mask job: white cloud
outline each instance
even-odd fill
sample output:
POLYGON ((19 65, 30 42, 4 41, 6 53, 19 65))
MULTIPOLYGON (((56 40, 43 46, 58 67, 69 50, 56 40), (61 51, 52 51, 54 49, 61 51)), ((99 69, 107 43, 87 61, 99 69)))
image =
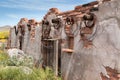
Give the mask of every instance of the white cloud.
POLYGON ((0 2, 0 6, 2 7, 13 8, 20 9, 33 10, 45 10, 44 6, 43 8, 38 5, 36 5, 31 3, 27 3, 17 2, 19 3, 15 2, 17 3, 13 2, 15 3, 4 2, 0 2))
POLYGON ((7 14, 8 17, 18 19, 19 17, 17 15, 13 14, 7 14))
POLYGON ((5 18, 2 18, 5 20, 0 20, 3 22, 0 22, 0 25, 7 24, 14 25, 12 24, 17 24, 17 23, 20 19, 21 18, 25 17, 29 19, 33 18, 37 20, 38 21, 40 21, 43 17, 45 15, 45 11, 47 14, 47 12, 50 8, 55 7, 61 10, 61 11, 65 11, 74 9, 74 7, 81 4, 82 3, 83 5, 83 1, 85 4, 85 2, 87 3, 89 1, 93 1, 91 0, 68 0, 70 1, 66 0, 1 0, 0 3, 0 7, 2 7, 9 8, 7 9, 12 11, 5 11, 5 13, 3 14, 5 18), (19 13, 17 12, 16 11, 17 11, 21 12, 19 13), (14 10, 14 9, 17 10, 15 11, 14 10), (13 13, 15 12, 16 12, 17 13, 13 13), (12 9, 10 9, 11 7, 12 9), (25 11, 27 12, 24 12, 25 11))
POLYGON ((37 14, 27 14, 29 15, 25 14, 24 15, 22 14, 16 14, 12 13, 14 14, 6 14, 6 16, 12 19, 18 19, 22 18, 35 19, 38 21, 40 21, 43 17, 43 15, 37 14))
POLYGON ((33 0, 35 1, 31 0, 18 0, 20 1, 16 0, 9 0, 6 2, 4 1, 0 2, 0 6, 10 8, 23 9, 30 10, 34 11, 32 10, 42 10, 46 11, 50 8, 52 7, 56 7, 67 10, 67 9, 71 9, 72 6, 73 8, 73 4, 75 6, 79 4, 74 4, 70 2, 71 3, 66 3, 69 1, 61 0, 40 0, 42 1, 38 0, 33 0))

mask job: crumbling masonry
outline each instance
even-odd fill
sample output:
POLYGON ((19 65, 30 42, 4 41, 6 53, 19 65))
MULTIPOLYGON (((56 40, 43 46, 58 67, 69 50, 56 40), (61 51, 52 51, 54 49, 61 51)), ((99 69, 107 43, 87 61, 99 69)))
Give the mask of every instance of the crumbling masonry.
POLYGON ((102 2, 95 1, 90 3, 78 6, 76 6, 74 10, 64 12, 60 12, 57 8, 51 8, 45 16, 41 22, 38 22, 33 19, 29 20, 25 18, 22 18, 19 23, 10 30, 10 36, 8 42, 8 48, 18 48, 24 51, 25 53, 33 56, 35 60, 35 66, 40 67, 38 66, 44 67, 48 66, 52 68, 55 72, 56 75, 60 75, 62 76, 64 80, 119 80, 120 76, 120 36, 119 38, 120 32, 120 1, 118 0, 102 0, 102 2))

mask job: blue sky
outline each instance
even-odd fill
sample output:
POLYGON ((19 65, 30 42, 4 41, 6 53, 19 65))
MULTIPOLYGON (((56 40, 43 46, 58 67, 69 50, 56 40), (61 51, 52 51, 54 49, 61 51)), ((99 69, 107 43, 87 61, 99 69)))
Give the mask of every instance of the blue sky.
POLYGON ((37 21, 41 21, 41 20, 43 17, 47 12, 50 8, 55 7, 59 9, 61 11, 65 11, 74 9, 75 6, 87 3, 95 0, 0 0, 0 26, 9 25, 11 25, 12 26, 17 24, 20 19, 21 18, 25 17, 26 18, 31 19, 33 18, 37 20, 37 21))

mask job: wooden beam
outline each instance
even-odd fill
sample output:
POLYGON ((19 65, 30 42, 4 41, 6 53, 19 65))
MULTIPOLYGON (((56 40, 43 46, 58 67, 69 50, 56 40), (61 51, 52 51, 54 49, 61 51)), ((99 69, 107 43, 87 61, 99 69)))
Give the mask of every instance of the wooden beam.
POLYGON ((75 51, 72 49, 62 49, 63 52, 73 53, 75 51))
POLYGON ((57 77, 58 75, 58 45, 59 41, 57 40, 55 41, 55 45, 56 49, 55 47, 56 51, 55 49, 56 56, 56 60, 55 63, 56 61, 55 68, 56 66, 55 70, 55 73, 57 77))

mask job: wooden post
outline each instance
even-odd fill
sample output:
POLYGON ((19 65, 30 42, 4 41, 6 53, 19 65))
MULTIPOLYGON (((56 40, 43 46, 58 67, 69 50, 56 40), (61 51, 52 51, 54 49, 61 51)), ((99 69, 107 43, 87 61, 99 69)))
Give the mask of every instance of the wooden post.
POLYGON ((56 47, 55 45, 56 49, 55 47, 56 60, 55 63, 56 61, 55 68, 55 75, 58 76, 58 40, 55 40, 56 47))

